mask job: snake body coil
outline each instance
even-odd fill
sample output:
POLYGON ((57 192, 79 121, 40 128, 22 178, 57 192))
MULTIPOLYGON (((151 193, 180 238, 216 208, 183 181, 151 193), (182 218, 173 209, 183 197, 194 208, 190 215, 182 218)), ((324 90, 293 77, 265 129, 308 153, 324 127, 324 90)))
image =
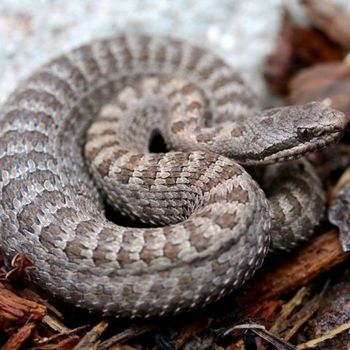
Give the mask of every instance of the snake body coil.
POLYGON ((38 284, 52 293, 78 306, 116 316, 143 317, 173 313, 200 306, 222 297, 245 282, 261 264, 268 250, 272 232, 274 248, 289 248, 295 244, 297 238, 308 236, 322 214, 323 193, 319 180, 306 160, 272 165, 265 174, 269 198, 239 163, 249 165, 265 164, 296 158, 309 151, 313 151, 339 140, 346 123, 343 115, 318 103, 259 111, 253 95, 234 70, 217 57, 203 50, 176 40, 143 36, 119 36, 90 43, 55 59, 41 68, 18 87, 2 108, 0 122, 0 234, 2 247, 8 257, 24 251, 34 262, 35 268, 31 275, 38 284), (104 197, 122 213, 156 226, 147 228, 134 228, 120 226, 106 220, 102 203, 104 197), (171 152, 155 154, 148 152, 149 140, 155 132, 162 134, 171 152))

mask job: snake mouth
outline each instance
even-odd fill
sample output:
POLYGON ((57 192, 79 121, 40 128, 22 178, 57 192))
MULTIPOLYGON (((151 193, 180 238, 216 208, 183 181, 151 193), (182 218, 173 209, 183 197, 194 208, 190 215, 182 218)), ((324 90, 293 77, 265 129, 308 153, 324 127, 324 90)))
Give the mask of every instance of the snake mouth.
POLYGON ((342 137, 347 129, 348 121, 344 114, 342 112, 329 108, 322 108, 322 116, 318 123, 314 122, 312 127, 304 126, 298 127, 296 135, 293 136, 289 139, 281 142, 265 149, 259 154, 259 157, 250 160, 250 164, 269 164, 275 162, 286 161, 299 158, 308 153, 315 152, 320 150, 330 145, 338 142, 342 137))
POLYGON ((272 154, 267 156, 259 162, 256 163, 260 164, 267 164, 271 163, 291 160, 299 158, 306 154, 319 151, 330 145, 337 143, 341 139, 345 132, 345 128, 339 128, 335 128, 325 136, 323 138, 319 138, 315 139, 303 144, 299 144, 293 147, 281 150, 272 154))

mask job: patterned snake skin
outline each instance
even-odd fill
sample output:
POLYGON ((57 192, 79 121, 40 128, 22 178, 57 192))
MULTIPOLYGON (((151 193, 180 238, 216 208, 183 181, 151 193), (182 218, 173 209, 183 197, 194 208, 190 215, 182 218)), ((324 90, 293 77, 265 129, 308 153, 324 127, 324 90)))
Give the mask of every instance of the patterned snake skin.
POLYGON ((206 51, 176 40, 141 36, 120 36, 92 42, 55 59, 41 68, 20 85, 0 110, 0 235, 2 248, 9 258, 22 251, 34 261, 35 268, 31 275, 36 282, 52 294, 78 306, 114 316, 143 317, 173 313, 200 306, 220 298, 244 283, 261 264, 268 251, 271 235, 274 249, 289 249, 300 240, 308 237, 322 215, 324 196, 319 180, 306 160, 273 164, 264 172, 257 165, 292 159, 336 142, 342 135, 346 122, 344 115, 319 103, 260 111, 256 104, 256 99, 234 70, 220 59, 206 51), (106 220, 103 203, 105 199, 124 215, 148 223, 148 227, 125 227, 106 220), (168 147, 175 150, 167 153, 149 153, 149 142, 156 133, 161 133, 168 147), (251 166, 267 195, 239 163, 251 166))

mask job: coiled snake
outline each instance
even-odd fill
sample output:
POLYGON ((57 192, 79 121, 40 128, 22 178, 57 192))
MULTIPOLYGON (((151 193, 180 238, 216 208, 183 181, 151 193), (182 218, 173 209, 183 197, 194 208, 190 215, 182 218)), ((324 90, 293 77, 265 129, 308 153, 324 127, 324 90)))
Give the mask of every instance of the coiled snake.
POLYGON ((51 293, 78 306, 116 316, 143 317, 173 313, 200 306, 222 297, 245 282, 261 264, 268 250, 271 234, 274 248, 290 249, 299 239, 307 238, 322 215, 324 196, 320 183, 311 166, 304 160, 273 165, 264 173, 267 198, 262 189, 238 163, 251 166, 289 160, 337 141, 342 135, 346 122, 343 114, 318 103, 260 111, 256 103, 256 98, 231 67, 209 52, 177 40, 136 35, 126 36, 122 35, 93 42, 75 49, 43 66, 18 87, 1 109, 0 128, 0 234, 2 247, 8 258, 22 251, 34 261, 35 268, 31 275, 36 282, 51 293), (122 213, 148 223, 150 227, 125 227, 106 220, 102 203, 106 195, 109 202, 122 213), (171 153, 149 153, 149 142, 155 133, 161 133, 171 153), (97 119, 89 128, 92 118, 98 115, 97 119))

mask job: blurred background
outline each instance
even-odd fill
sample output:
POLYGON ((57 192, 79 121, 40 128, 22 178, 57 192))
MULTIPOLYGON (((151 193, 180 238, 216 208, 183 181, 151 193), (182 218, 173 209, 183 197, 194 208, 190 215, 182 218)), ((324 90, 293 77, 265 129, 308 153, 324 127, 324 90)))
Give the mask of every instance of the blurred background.
MULTIPOLYGON (((296 0, 247 0, 243 1, 235 0, 121 0, 0 0, 0 65, 1 69, 0 88, 0 104, 20 79, 26 76, 35 68, 49 59, 65 50, 96 37, 100 37, 123 31, 142 32, 179 37, 212 49, 242 71, 248 81, 250 80, 261 99, 265 98, 266 91, 263 86, 260 70, 263 59, 271 50, 281 20, 280 11, 281 4, 287 4, 294 16, 301 21, 306 20, 296 0)), ((341 4, 350 8, 349 0, 336 0, 341 4)))

